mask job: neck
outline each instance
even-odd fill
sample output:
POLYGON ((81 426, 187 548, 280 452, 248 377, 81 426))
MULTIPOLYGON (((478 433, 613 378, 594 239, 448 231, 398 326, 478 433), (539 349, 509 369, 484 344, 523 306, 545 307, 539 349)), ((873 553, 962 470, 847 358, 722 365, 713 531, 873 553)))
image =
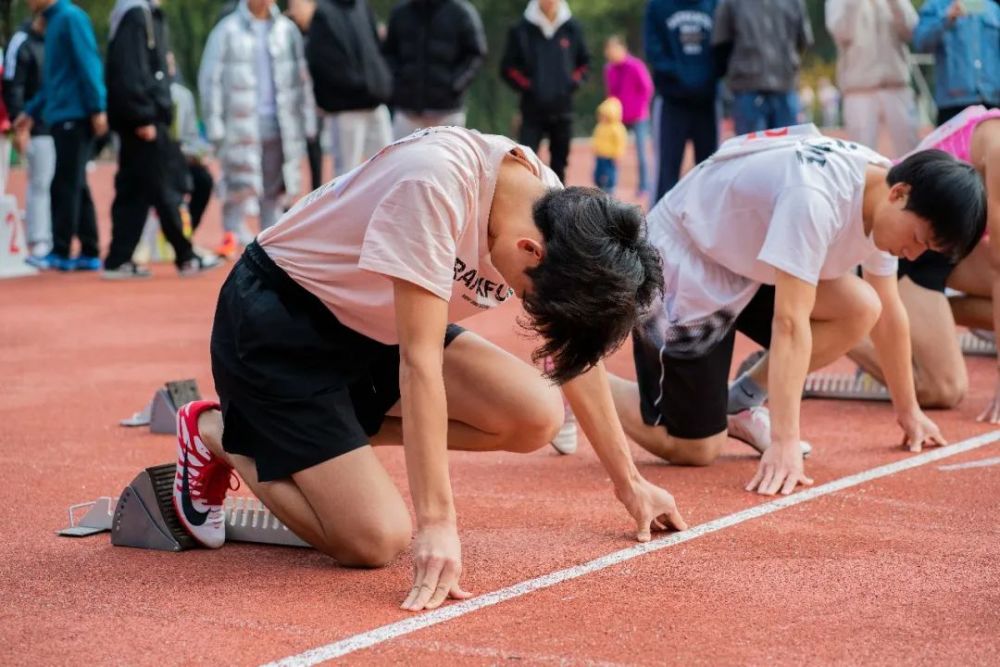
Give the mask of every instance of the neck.
POLYGON ((889 186, 886 180, 887 169, 874 165, 869 165, 866 170, 864 191, 862 207, 862 213, 865 235, 871 235, 876 212, 881 203, 885 201, 889 186))
POLYGON ((533 237, 540 235, 533 222, 533 206, 547 191, 546 185, 526 167, 516 159, 507 156, 501 165, 493 198, 488 223, 488 248, 492 250, 494 242, 498 237, 511 235, 533 237))
POLYGON ((260 6, 255 10, 253 7, 249 8, 250 12, 253 17, 261 20, 270 18, 271 15, 269 6, 265 4, 260 6))

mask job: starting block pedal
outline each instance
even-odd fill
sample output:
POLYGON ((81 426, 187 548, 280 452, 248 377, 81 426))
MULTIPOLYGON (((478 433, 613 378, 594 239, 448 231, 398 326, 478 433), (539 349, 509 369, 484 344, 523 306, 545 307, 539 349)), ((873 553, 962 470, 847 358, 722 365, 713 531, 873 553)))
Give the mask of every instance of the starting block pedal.
POLYGON ((145 469, 126 487, 119 498, 114 514, 111 529, 111 541, 113 545, 169 551, 182 551, 199 545, 183 528, 173 507, 173 488, 175 476, 175 464, 165 464, 145 469))
POLYGON ((969 331, 962 334, 959 338, 959 342, 962 353, 966 356, 980 356, 995 357, 997 354, 996 342, 992 331, 986 332, 979 334, 969 331))
MULTIPOLYGON (((125 488, 119 498, 103 497, 93 502, 73 506, 69 508, 70 525, 57 533, 62 536, 83 537, 110 530, 112 545, 176 552, 198 547, 197 541, 187 533, 176 514, 172 497, 176 466, 172 463, 146 468, 125 488), (75 517, 84 507, 89 510, 78 522, 75 517)), ((263 544, 302 547, 312 546, 296 535, 255 498, 226 498, 224 507, 226 540, 263 544)))
POLYGON ((888 389, 874 378, 866 373, 814 373, 807 376, 803 391, 803 398, 840 399, 848 400, 889 401, 890 397, 888 389))
POLYGON ((202 399, 195 379, 166 382, 164 386, 157 390, 149 404, 131 417, 121 421, 120 425, 130 427, 149 425, 151 433, 176 435, 176 416, 179 408, 189 402, 202 399))

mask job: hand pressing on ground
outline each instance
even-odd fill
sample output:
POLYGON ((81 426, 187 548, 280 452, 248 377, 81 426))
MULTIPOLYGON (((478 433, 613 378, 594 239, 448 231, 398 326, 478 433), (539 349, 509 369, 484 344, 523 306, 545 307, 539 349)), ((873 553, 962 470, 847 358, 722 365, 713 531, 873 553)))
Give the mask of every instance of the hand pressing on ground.
POLYGON ((418 530, 412 549, 414 568, 414 585, 400 608, 410 611, 418 611, 438 608, 448 597, 461 600, 471 597, 471 593, 464 591, 459 584, 462 568, 461 547, 455 523, 450 520, 426 525, 418 530))
POLYGON ((925 444, 942 446, 947 444, 947 440, 942 435, 939 428, 922 410, 915 410, 897 415, 897 420, 904 433, 902 444, 912 452, 920 452, 925 444))
POLYGON ((789 441, 784 443, 774 442, 761 456, 757 472, 745 490, 765 495, 774 495, 778 493, 785 495, 792 493, 799 484, 809 486, 813 484, 813 480, 804 474, 803 456, 801 443, 797 441, 789 441))
POLYGON ((625 492, 615 493, 635 520, 637 530, 636 537, 639 542, 647 542, 651 540, 653 531, 684 530, 688 527, 676 506, 673 496, 669 492, 641 478, 625 492))

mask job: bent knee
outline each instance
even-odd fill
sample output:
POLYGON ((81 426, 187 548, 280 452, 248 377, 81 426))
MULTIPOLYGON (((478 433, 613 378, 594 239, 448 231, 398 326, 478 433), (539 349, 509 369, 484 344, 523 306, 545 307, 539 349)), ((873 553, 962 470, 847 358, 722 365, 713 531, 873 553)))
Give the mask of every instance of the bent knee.
POLYGON ((964 378, 946 378, 938 380, 933 383, 920 383, 917 388, 917 396, 919 405, 924 408, 947 409, 955 408, 964 398, 968 390, 968 381, 964 378))
POLYGON ((518 453, 529 453, 546 446, 554 439, 563 425, 566 417, 561 395, 558 391, 547 391, 525 401, 525 408, 518 417, 509 420, 508 428, 504 436, 507 451, 518 453))
POLYGON ((713 444, 705 444, 691 445, 689 444, 676 450, 669 458, 670 462, 676 465, 703 467, 713 464, 720 454, 721 447, 713 444))
POLYGON ((388 565, 409 546, 411 539, 410 525, 408 516, 405 526, 389 526, 373 527, 362 531, 351 544, 336 545, 322 550, 346 567, 365 568, 379 568, 388 565))

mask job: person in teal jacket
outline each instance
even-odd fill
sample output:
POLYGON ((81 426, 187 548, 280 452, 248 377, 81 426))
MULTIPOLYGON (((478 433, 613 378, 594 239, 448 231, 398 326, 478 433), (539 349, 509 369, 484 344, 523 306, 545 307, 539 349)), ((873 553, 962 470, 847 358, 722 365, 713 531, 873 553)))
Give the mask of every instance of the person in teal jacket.
POLYGON ((912 38, 913 46, 916 51, 935 54, 935 101, 938 107, 937 125, 942 125, 968 106, 979 105, 994 107, 1000 105, 1000 5, 994 0, 927 0, 919 11, 919 19, 912 38))
POLYGON ((27 103, 14 125, 19 137, 26 137, 35 121, 42 121, 50 127, 56 150, 56 168, 51 187, 51 202, 53 226, 53 250, 44 263, 47 267, 62 270, 100 270, 96 214, 86 178, 86 164, 92 155, 95 138, 107 134, 106 97, 102 65, 92 25, 88 15, 69 0, 28 0, 29 9, 35 13, 42 13, 47 21, 42 89, 27 103), (80 240, 80 255, 71 258, 71 246, 74 235, 80 240))

